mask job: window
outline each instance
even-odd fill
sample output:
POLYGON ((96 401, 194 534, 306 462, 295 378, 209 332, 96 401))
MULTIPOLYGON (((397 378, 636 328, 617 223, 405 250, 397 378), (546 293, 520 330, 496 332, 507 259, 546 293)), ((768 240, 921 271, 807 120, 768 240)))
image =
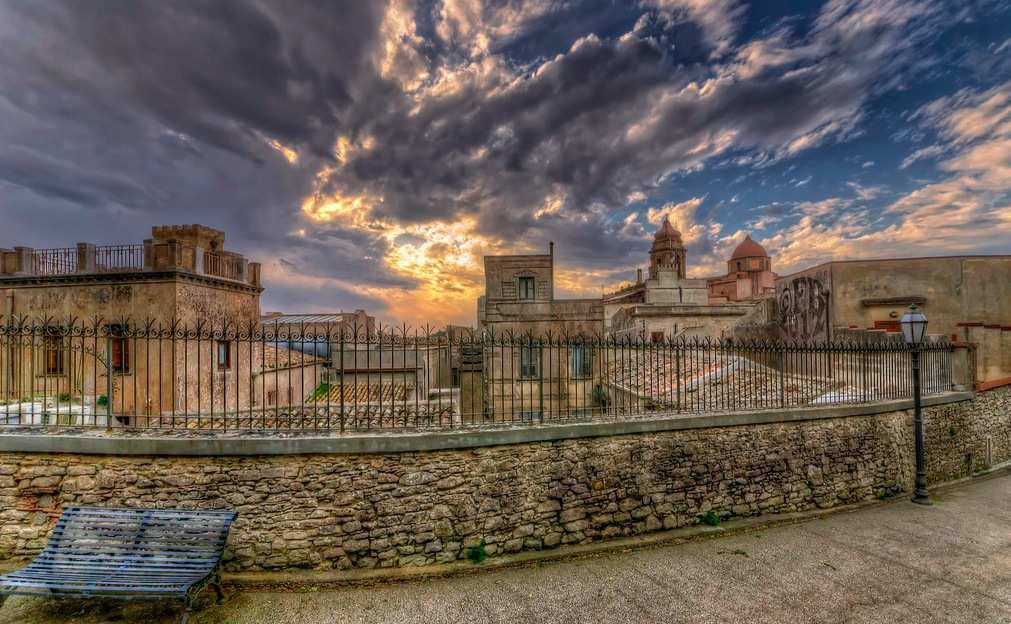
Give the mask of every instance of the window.
POLYGON ((275 406, 277 399, 277 394, 276 390, 269 390, 266 394, 266 402, 267 406, 275 406))
POLYGON ((523 345, 520 349, 520 378, 535 378, 538 376, 540 355, 540 351, 539 347, 528 345, 523 345))
POLYGON ((518 297, 522 300, 531 300, 535 299, 535 281, 534 277, 527 276, 518 278, 518 297))
POLYGON ((591 361, 591 351, 589 347, 585 345, 574 345, 570 347, 570 378, 581 378, 590 377, 592 372, 591 361))
POLYGON ((225 370, 230 368, 230 342, 226 341, 217 341, 217 368, 220 370, 225 370))
POLYGON ((654 344, 660 344, 664 342, 665 336, 664 331, 652 331, 651 334, 651 342, 654 344))
POLYGON ((130 358, 129 339, 125 336, 128 331, 128 325, 107 325, 107 334, 111 341, 111 359, 110 366, 112 371, 118 373, 125 373, 130 371, 130 358))
POLYGON ((44 338, 44 354, 45 360, 44 367, 46 375, 60 375, 64 373, 64 356, 65 352, 63 342, 63 336, 59 334, 59 328, 48 328, 47 334, 44 338))
POLYGON ((737 271, 741 271, 742 269, 742 263, 739 261, 736 262, 737 271))

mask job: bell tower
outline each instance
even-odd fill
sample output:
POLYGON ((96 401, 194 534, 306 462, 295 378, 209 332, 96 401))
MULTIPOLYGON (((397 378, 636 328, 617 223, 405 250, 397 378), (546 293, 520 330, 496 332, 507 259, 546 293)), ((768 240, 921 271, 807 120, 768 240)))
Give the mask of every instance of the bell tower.
POLYGON ((686 268, 685 264, 686 254, 684 245, 681 238, 681 234, 671 225, 669 219, 665 216, 662 225, 655 234, 650 251, 650 264, 649 275, 650 279, 656 279, 660 271, 672 271, 676 273, 678 279, 686 279, 686 268))

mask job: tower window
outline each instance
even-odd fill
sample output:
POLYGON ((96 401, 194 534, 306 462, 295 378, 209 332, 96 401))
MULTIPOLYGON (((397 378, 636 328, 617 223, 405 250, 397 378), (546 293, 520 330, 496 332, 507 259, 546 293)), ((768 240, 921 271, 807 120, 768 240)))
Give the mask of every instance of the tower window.
POLYGON ((535 282, 534 277, 519 277, 518 282, 518 297, 522 300, 531 300, 535 299, 535 282))

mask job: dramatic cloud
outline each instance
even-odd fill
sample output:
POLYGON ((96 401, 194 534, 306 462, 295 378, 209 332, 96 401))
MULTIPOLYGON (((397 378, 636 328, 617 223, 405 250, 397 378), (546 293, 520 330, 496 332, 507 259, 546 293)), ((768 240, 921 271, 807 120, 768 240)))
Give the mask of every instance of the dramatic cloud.
MULTIPOLYGON (((832 198, 795 207, 804 216, 794 225, 777 233, 766 241, 776 253, 781 266, 796 268, 820 259, 855 257, 893 257, 901 255, 935 255, 939 253, 1006 252, 1011 236, 1011 82, 982 92, 964 90, 954 96, 939 99, 921 108, 914 116, 929 130, 935 130, 943 142, 936 152, 950 155, 937 165, 946 175, 939 181, 921 186, 891 203, 881 216, 852 199, 832 198), (882 226, 880 219, 896 216, 897 220, 882 226)), ((868 200, 869 189, 853 185, 859 200, 868 200)))
MULTIPOLYGON (((940 201, 954 201, 953 219, 992 218, 1006 199, 1007 88, 992 81, 922 97, 908 110, 887 110, 888 99, 943 71, 938 41, 945 30, 981 20, 959 5, 923 0, 832 0, 801 14, 767 14, 741 0, 646 0, 624 3, 449 0, 327 3, 239 2, 94 4, 68 1, 0 4, 0 199, 8 222, 6 245, 56 246, 72 243, 51 225, 59 222, 76 237, 112 243, 142 238, 151 223, 200 222, 227 230, 228 244, 265 263, 265 308, 293 311, 364 307, 388 320, 472 322, 484 253, 539 251, 555 240, 561 292, 584 297, 625 278, 643 261, 658 220, 667 213, 684 234, 693 276, 717 272, 746 227, 756 228, 781 254, 777 267, 867 249, 841 243, 860 236, 907 239, 917 221, 938 227, 940 201), (903 140, 904 153, 856 152, 870 130, 903 140), (884 168, 919 175, 914 187, 893 187, 884 168), (824 152, 848 148, 845 162, 822 160, 824 152), (893 118, 903 126, 868 130, 893 118)), ((975 41, 966 51, 999 60, 1006 54, 1005 38, 975 41)), ((963 237, 944 238, 961 250, 963 237)))

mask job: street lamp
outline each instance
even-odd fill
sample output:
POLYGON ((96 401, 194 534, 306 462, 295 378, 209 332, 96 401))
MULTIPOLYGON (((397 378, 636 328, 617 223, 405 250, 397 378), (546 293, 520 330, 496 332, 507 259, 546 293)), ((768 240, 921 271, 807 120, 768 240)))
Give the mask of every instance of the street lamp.
POLYGON ((923 423, 921 405, 921 397, 919 364, 920 346, 926 334, 927 319, 919 310, 916 305, 912 304, 902 317, 900 322, 905 342, 911 347, 911 359, 913 382, 916 475, 913 502, 925 505, 931 504, 927 490, 924 451, 923 423))

